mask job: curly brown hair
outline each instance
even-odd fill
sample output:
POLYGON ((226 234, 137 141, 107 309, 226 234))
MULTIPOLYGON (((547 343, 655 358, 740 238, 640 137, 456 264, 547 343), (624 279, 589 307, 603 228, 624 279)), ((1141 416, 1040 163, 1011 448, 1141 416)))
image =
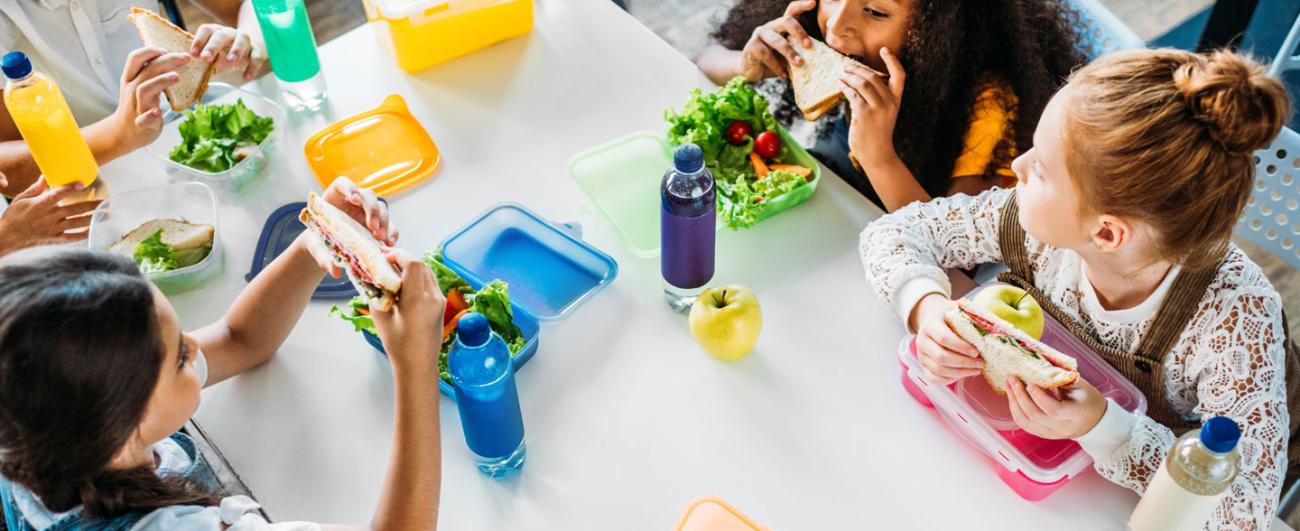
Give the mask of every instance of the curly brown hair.
MULTIPOLYGON (((895 149, 931 197, 946 195, 955 162, 961 153, 976 97, 989 78, 1004 82, 1018 100, 1012 124, 984 171, 987 176, 1008 165, 1016 153, 1032 147, 1032 136, 1043 108, 1074 68, 1084 63, 1089 53, 1079 37, 1080 15, 1058 0, 917 0, 917 11, 899 56, 908 78, 894 134, 895 149)), ((741 50, 756 28, 782 15, 789 0, 742 0, 726 14, 713 36, 725 48, 741 50)), ((781 102, 773 109, 778 118, 787 123, 798 113, 788 82, 781 102)), ((823 38, 813 10, 802 15, 801 23, 813 38, 823 38)))

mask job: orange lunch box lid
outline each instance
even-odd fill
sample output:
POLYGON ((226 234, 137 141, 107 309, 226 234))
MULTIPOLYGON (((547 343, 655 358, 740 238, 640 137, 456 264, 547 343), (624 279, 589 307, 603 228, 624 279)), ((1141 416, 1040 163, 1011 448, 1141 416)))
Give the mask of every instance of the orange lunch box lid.
POLYGON ((306 160, 322 186, 327 188, 338 176, 347 177, 360 187, 372 189, 377 195, 388 197, 430 178, 441 168, 441 157, 439 149, 427 132, 410 112, 404 99, 395 94, 387 97, 378 107, 332 124, 313 134, 306 142, 304 149, 306 160))
POLYGON ((675 531, 769 531, 769 529, 756 523, 747 516, 725 501, 717 497, 707 496, 693 501, 685 511, 675 527, 675 531))

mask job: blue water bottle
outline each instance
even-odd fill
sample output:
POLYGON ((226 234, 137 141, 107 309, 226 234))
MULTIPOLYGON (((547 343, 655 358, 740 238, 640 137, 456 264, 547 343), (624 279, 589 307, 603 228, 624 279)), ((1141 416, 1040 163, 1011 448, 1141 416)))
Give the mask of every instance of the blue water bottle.
POLYGON ((488 320, 482 314, 469 312, 458 321, 456 339, 449 354, 448 367, 456 397, 466 442, 482 472, 496 478, 508 476, 521 468, 525 459, 524 429, 510 352, 504 340, 490 329, 488 320))

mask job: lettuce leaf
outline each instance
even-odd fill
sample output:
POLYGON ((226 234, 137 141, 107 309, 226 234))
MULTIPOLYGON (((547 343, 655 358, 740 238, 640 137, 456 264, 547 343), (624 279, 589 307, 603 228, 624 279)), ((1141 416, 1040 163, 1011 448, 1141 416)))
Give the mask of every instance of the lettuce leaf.
MULTIPOLYGON (((522 338, 522 332, 514 322, 513 313, 508 294, 508 286, 504 281, 494 280, 466 299, 470 305, 470 311, 482 314, 487 318, 492 329, 509 345, 522 338)), ((512 349, 512 354, 518 350, 512 349)))
POLYGON ((185 120, 178 127, 182 142, 173 148, 168 157, 173 161, 200 170, 215 173, 229 170, 242 159, 235 153, 240 147, 257 146, 268 137, 274 128, 274 119, 267 117, 261 117, 245 105, 241 99, 234 104, 226 105, 199 105, 185 113, 185 120))
POLYGON ((149 237, 136 244, 132 257, 143 274, 150 275, 169 271, 180 267, 171 246, 164 243, 161 239, 164 230, 160 229, 149 237))
POLYGON ((805 178, 795 173, 783 170, 771 170, 763 180, 740 180, 728 182, 718 181, 717 188, 721 199, 720 203, 719 214, 730 229, 747 228, 757 223, 757 217, 770 203, 775 198, 808 184, 805 178))

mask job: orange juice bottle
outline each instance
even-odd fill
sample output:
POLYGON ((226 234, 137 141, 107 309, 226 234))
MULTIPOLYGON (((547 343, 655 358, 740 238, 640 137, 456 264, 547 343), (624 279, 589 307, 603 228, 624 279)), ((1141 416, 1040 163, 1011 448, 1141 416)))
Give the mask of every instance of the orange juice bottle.
POLYGON ((33 71, 30 60, 21 52, 9 52, 0 62, 4 74, 9 80, 4 89, 4 101, 9 113, 30 150, 49 187, 53 188, 79 182, 90 188, 96 181, 99 171, 98 165, 71 112, 57 84, 42 73, 33 71))

